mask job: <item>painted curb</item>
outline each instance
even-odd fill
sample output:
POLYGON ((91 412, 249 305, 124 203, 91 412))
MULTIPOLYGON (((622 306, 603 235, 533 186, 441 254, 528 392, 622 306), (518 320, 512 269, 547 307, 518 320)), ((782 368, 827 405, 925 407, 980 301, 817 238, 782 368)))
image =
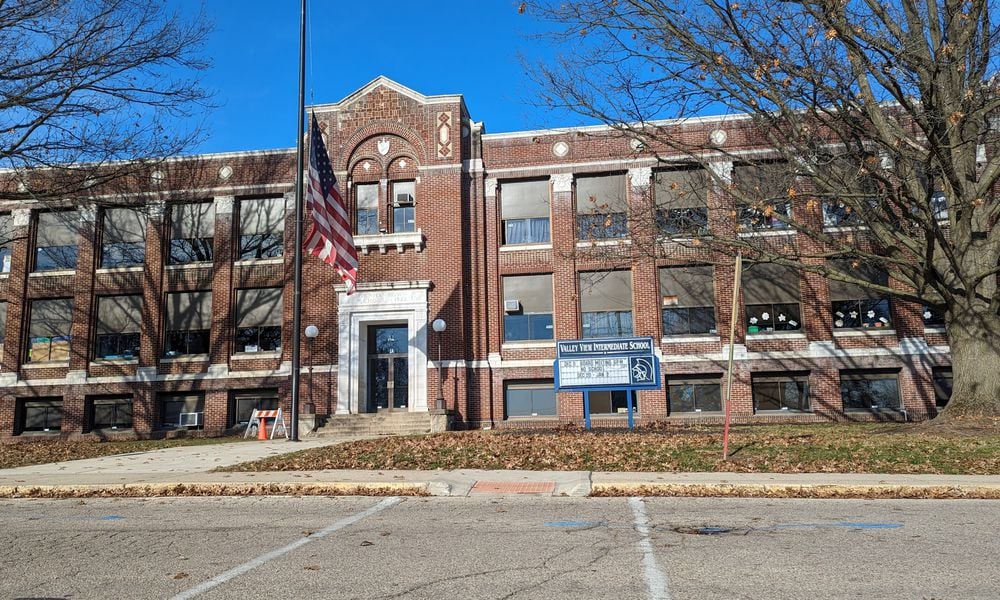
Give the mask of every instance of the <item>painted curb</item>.
POLYGON ((953 486, 931 485, 921 486, 880 484, 874 485, 798 485, 752 484, 640 484, 621 482, 617 483, 595 483, 591 490, 590 497, 650 496, 683 497, 798 498, 839 499, 1000 499, 1000 486, 957 485, 953 486))
POLYGON ((43 485, 15 486, 0 486, 0 498, 86 498, 117 497, 133 498, 152 497, 213 496, 429 496, 427 484, 388 482, 358 483, 329 482, 325 483, 181 483, 47 486, 43 485))

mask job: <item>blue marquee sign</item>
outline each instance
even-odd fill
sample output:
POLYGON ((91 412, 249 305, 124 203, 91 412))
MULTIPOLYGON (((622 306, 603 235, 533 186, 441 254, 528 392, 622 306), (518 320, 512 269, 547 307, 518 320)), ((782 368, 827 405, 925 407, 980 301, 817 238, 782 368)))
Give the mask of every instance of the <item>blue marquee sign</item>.
POLYGON ((654 353, 654 344, 652 338, 613 338, 607 339, 566 340, 557 342, 557 359, 554 363, 556 391, 620 390, 641 389, 661 389, 661 382, 659 362, 654 353))

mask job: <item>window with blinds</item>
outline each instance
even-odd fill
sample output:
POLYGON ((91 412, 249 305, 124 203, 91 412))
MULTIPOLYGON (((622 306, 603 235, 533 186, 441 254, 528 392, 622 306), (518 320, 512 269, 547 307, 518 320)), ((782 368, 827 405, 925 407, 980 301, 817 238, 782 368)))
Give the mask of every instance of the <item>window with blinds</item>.
POLYGON ((667 381, 668 406, 671 414, 676 413, 688 413, 717 412, 722 410, 721 380, 717 377, 711 378, 672 378, 667 381))
POLYGON ((234 352, 241 353, 249 353, 265 351, 281 351, 282 312, 282 288, 237 289, 236 338, 234 352))
POLYGON ((160 424, 162 429, 204 429, 204 407, 205 403, 204 392, 186 394, 161 394, 156 398, 160 408, 160 424))
POLYGON ((703 235, 708 233, 708 217, 707 198, 709 179, 704 170, 697 168, 684 168, 656 172, 654 176, 654 198, 656 210, 657 225, 660 232, 671 236, 684 235, 703 235))
POLYGON ((145 248, 147 221, 147 217, 145 213, 129 208, 112 208, 104 211, 100 264, 101 268, 115 268, 142 265, 145 261, 145 248))
POLYGON ((63 402, 61 398, 39 398, 37 399, 23 399, 18 401, 19 414, 17 421, 17 433, 30 432, 41 432, 48 433, 61 431, 61 422, 63 402))
POLYGON ((280 407, 277 389, 265 389, 261 390, 235 391, 230 393, 229 427, 249 424, 253 410, 274 410, 280 407))
POLYGON ((240 241, 238 257, 242 260, 279 257, 283 255, 284 235, 285 201, 283 196, 264 198, 248 198, 240 200, 240 241))
POLYGON ((58 270, 76 270, 78 247, 77 245, 79 217, 77 211, 54 211, 38 213, 35 253, 34 271, 39 272, 58 270))
POLYGON ((661 313, 663 335, 717 334, 714 291, 714 270, 712 266, 685 266, 679 267, 660 268, 659 276, 662 306, 661 313))
POLYGON ((30 301, 29 327, 27 343, 27 362, 68 361, 70 349, 73 302, 72 298, 35 300, 30 301))
POLYGON ((129 429, 133 428, 133 398, 129 395, 122 395, 118 396, 100 396, 87 398, 85 407, 86 415, 86 431, 100 431, 129 429))
POLYGON ((170 209, 170 246, 168 263, 174 265, 196 263, 210 263, 213 259, 213 246, 215 219, 215 207, 213 202, 194 203, 173 205, 170 209))
POLYGON ((628 197, 624 174, 579 177, 576 181, 576 207, 578 231, 578 240, 593 240, 622 238, 627 236, 628 197))
MULTIPOLYGON (((890 299, 888 295, 858 284, 829 279, 829 289, 835 329, 856 328, 887 329, 892 328, 890 299)), ((845 258, 829 261, 833 267, 849 276, 881 286, 888 286, 888 275, 885 269, 858 259, 845 258)))
POLYGON ((866 411, 899 410, 901 406, 898 385, 898 372, 874 371, 841 371, 841 395, 844 411, 866 411))
POLYGON ((550 186, 548 178, 540 180, 500 182, 500 202, 502 226, 503 245, 550 243, 550 186))
POLYGON ((631 336, 633 331, 632 310, 632 284, 630 271, 607 271, 605 272, 588 272, 580 273, 580 301, 582 336, 586 338, 631 336))
POLYGON ((103 296, 97 298, 97 314, 95 348, 95 358, 104 360, 131 359, 137 358, 139 353, 142 310, 142 295, 124 295, 122 296, 103 296))
POLYGON ((810 408, 808 394, 808 373, 793 374, 786 373, 782 374, 753 374, 752 379, 752 393, 755 412, 777 411, 796 412, 808 412, 810 408))
POLYGON ((557 409, 556 394, 553 380, 543 380, 508 381, 505 385, 504 392, 505 418, 553 416, 557 416, 557 409))
POLYGON ((733 192, 737 200, 739 230, 745 232, 786 229, 790 227, 787 221, 792 217, 789 190, 794 184, 794 175, 785 161, 774 161, 751 164, 741 164, 733 167, 733 192))
POLYGON ((207 354, 209 350, 212 306, 212 292, 208 291, 168 293, 166 300, 165 335, 164 351, 167 359, 179 356, 207 354))
POLYGON ((359 235, 375 235, 379 233, 379 217, 378 213, 379 203, 378 199, 379 193, 379 183, 359 183, 354 185, 355 201, 355 233, 359 235))
POLYGON ((742 283, 746 312, 747 333, 785 331, 796 331, 801 329, 801 314, 799 272, 793 268, 767 263, 748 264, 743 273, 742 283))
POLYGON ((550 340, 554 338, 553 317, 552 278, 551 274, 539 275, 505 276, 502 281, 504 304, 504 341, 517 341, 550 340))

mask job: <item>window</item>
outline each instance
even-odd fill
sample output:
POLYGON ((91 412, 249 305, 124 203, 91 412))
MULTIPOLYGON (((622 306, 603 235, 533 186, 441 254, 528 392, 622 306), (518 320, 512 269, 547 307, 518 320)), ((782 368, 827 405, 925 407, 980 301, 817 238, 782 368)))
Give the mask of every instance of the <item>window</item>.
POLYGON ((936 407, 940 409, 945 407, 948 403, 952 394, 953 388, 953 376, 951 367, 942 367, 933 369, 933 379, 935 394, 935 401, 936 407))
POLYGON ((89 431, 131 429, 133 425, 133 398, 129 396, 109 396, 107 397, 97 397, 89 398, 87 403, 89 431))
POLYGON ((591 391, 589 395, 590 411, 592 415, 599 414, 627 414, 628 410, 628 400, 630 392, 632 397, 633 410, 634 414, 639 412, 638 399, 634 391, 615 390, 613 391, 591 391))
POLYGON ((787 163, 780 161, 738 165, 733 169, 733 180, 736 196, 740 231, 781 230, 789 227, 788 220, 792 217, 789 190, 793 187, 794 175, 787 163))
POLYGON ((770 411, 782 411, 805 412, 810 411, 808 396, 808 374, 795 375, 785 374, 778 375, 754 375, 752 379, 752 392, 755 412, 770 411))
POLYGON ((541 275, 509 276, 502 277, 504 306, 504 341, 552 340, 554 336, 553 319, 552 274, 541 275))
POLYGON ((167 295, 165 330, 165 356, 169 358, 185 355, 208 354, 211 324, 212 294, 209 290, 199 292, 190 292, 172 293, 167 295))
POLYGON ((709 180, 703 170, 694 168, 655 172, 654 188, 657 224, 661 232, 670 235, 703 235, 708 233, 707 193, 709 180))
POLYGON ((922 314, 924 326, 930 328, 942 328, 946 326, 944 312, 941 308, 924 305, 922 314))
POLYGON ((582 337, 587 338, 631 336, 633 332, 632 311, 632 288, 630 271, 607 271, 605 272, 585 272, 579 274, 580 301, 582 337))
POLYGON ((576 179, 576 203, 578 234, 578 240, 595 240, 621 238, 627 236, 627 225, 628 203, 624 174, 582 177, 576 179))
POLYGON ((158 397, 160 407, 161 429, 204 429, 204 393, 192 393, 184 395, 164 394, 158 397))
POLYGON ((26 432, 57 432, 61 431, 62 400, 58 398, 48 398, 46 399, 27 399, 19 401, 20 409, 19 427, 17 433, 26 432))
POLYGON ((61 299, 30 300, 30 316, 27 353, 27 362, 68 361, 70 349, 73 300, 69 298, 61 299))
POLYGON ((4 245, 0 247, 0 273, 9 273, 11 269, 11 250, 8 246, 4 245))
POLYGON ((718 379, 678 379, 676 380, 668 380, 667 390, 670 413, 698 412, 717 412, 722 410, 721 386, 718 379))
POLYGON ((130 295, 128 296, 106 296, 98 298, 95 357, 99 359, 132 359, 138 357, 140 344, 140 332, 142 309, 142 295, 130 295))
POLYGON ((503 244, 508 245, 550 243, 550 185, 548 179, 544 180, 505 182, 501 183, 500 196, 503 244))
POLYGON ((364 183, 354 185, 356 204, 356 215, 355 232, 359 235, 375 235, 379 233, 379 205, 378 201, 379 189, 379 183, 364 183))
POLYGON ((145 263, 145 248, 147 221, 146 215, 136 210, 125 208, 114 208, 104 211, 100 268, 114 268, 141 265, 145 263))
POLYGON ((415 231, 415 181, 400 181, 391 183, 392 190, 393 206, 393 232, 395 233, 415 231))
MULTIPOLYGON (((829 279, 829 287, 835 328, 892 328, 890 298, 878 291, 868 289, 856 284, 829 279)), ((830 261, 831 266, 851 277, 883 286, 888 286, 888 275, 884 269, 856 259, 837 259, 830 261)))
POLYGON ((897 410, 901 407, 898 387, 898 378, 896 373, 876 372, 841 372, 841 397, 845 411, 897 410))
POLYGON ((284 196, 265 198, 249 198, 240 200, 240 233, 239 260, 279 257, 283 255, 285 204, 284 196))
POLYGON ((8 304, 6 301, 0 301, 0 349, 5 341, 5 335, 7 322, 8 304))
POLYGON ((263 289, 246 289, 237 291, 237 314, 236 335, 234 352, 281 351, 282 301, 282 288, 265 288, 263 289))
POLYGON ((38 215, 38 230, 36 236, 36 241, 34 271, 39 272, 57 270, 75 270, 77 263, 77 239, 78 235, 77 224, 79 218, 76 211, 61 211, 57 212, 45 212, 38 215))
POLYGON ((823 211, 824 225, 827 227, 840 227, 859 226, 864 223, 856 211, 850 206, 841 201, 832 200, 823 203, 823 211))
POLYGON ((768 263, 755 263, 747 266, 743 273, 742 285, 746 307, 747 333, 785 331, 793 331, 801 329, 799 275, 796 269, 768 263))
POLYGON ((713 334, 717 332, 714 302, 714 271, 712 266, 665 267, 659 270, 659 279, 662 302, 662 321, 663 335, 713 334))
POLYGON ((539 380, 537 381, 513 381, 506 384, 504 397, 506 418, 544 416, 557 416, 556 394, 552 380, 539 380))
POLYGON ((233 392, 230 397, 230 427, 238 425, 247 425, 254 410, 274 410, 279 408, 279 401, 276 389, 256 390, 233 392))
POLYGON ((213 262, 213 243, 215 220, 215 207, 213 202, 196 203, 171 206, 171 235, 168 264, 175 265, 208 262, 213 262))

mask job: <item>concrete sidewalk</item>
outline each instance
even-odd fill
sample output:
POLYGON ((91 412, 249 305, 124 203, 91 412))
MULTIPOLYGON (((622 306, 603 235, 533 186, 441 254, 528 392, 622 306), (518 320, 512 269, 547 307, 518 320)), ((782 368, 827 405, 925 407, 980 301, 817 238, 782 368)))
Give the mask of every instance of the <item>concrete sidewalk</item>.
POLYGON ((964 498, 1000 498, 1000 476, 906 475, 817 473, 799 474, 738 473, 643 473, 564 471, 496 471, 468 470, 436 471, 350 470, 214 473, 213 469, 305 449, 340 443, 348 440, 320 436, 295 443, 284 441, 239 443, 169 448, 145 452, 0 470, 0 497, 65 497, 116 496, 287 494, 335 495, 352 494, 377 495, 399 494, 449 496, 528 494, 551 496, 638 495, 767 497, 964 498))

